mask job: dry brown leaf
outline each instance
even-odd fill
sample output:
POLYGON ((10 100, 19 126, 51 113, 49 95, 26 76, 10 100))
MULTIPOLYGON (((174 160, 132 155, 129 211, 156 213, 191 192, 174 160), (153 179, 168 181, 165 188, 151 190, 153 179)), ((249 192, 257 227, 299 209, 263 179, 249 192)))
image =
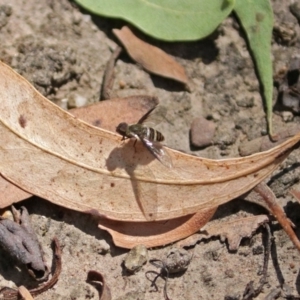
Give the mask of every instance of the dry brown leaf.
POLYGON ((290 126, 284 130, 277 133, 274 136, 275 141, 271 141, 269 136, 265 136, 254 139, 253 140, 244 142, 239 148, 239 152, 241 156, 245 156, 250 155, 254 153, 265 151, 271 148, 281 144, 284 141, 300 132, 300 126, 297 124, 292 124, 294 125, 290 126))
POLYGON ((0 199, 1 207, 6 207, 12 204, 23 200, 28 198, 32 196, 31 194, 24 191, 18 187, 8 181, 0 175, 0 191, 1 191, 0 195, 0 199))
POLYGON ((209 224, 204 228, 203 233, 196 234, 188 238, 177 243, 177 247, 186 247, 194 245, 198 242, 204 239, 208 239, 214 236, 220 236, 221 241, 225 241, 227 239, 230 251, 237 250, 239 246, 242 239, 246 237, 248 238, 252 236, 259 226, 269 221, 268 217, 265 215, 259 215, 257 216, 245 217, 230 221, 224 222, 220 222, 216 224, 209 224))
MULTIPOLYGON (((158 104, 158 100, 157 98, 145 95, 138 96, 134 96, 123 98, 112 99, 109 101, 104 101, 88 106, 69 110, 70 113, 76 117, 94 126, 113 131, 115 130, 116 125, 122 122, 133 123, 137 122, 141 117, 158 104)), ((32 195, 24 191, 20 188, 5 179, 0 174, 0 201, 2 207, 4 207, 31 197, 32 195)))
POLYGON ((251 189, 273 172, 276 168, 288 155, 300 139, 300 134, 297 135, 271 150, 242 158, 219 160, 211 160, 192 156, 173 150, 168 150, 173 162, 173 168, 169 169, 165 167, 157 160, 138 142, 134 148, 134 141, 121 142, 118 134, 98 129, 78 120, 43 97, 23 78, 6 65, 1 64, 0 73, 0 93, 1 97, 0 126, 1 137, 0 144, 0 171, 3 176, 25 190, 62 206, 79 211, 87 212, 112 219, 128 221, 145 221, 149 218, 146 207, 152 207, 154 202, 157 209, 156 220, 165 220, 195 213, 202 209, 210 209, 237 197, 251 189), (137 197, 136 185, 137 181, 141 189, 142 203, 137 197))
POLYGON ((49 271, 44 259, 43 251, 31 224, 28 213, 25 207, 21 207, 21 209, 17 210, 12 206, 12 213, 15 220, 0 218, 0 240, 1 248, 4 250, 19 263, 27 267, 29 274, 34 278, 39 281, 47 279, 49 271))
POLYGON ((283 209, 278 203, 277 199, 274 193, 273 192, 266 184, 260 183, 253 190, 257 193, 258 193, 262 200, 266 203, 267 203, 269 210, 281 225, 290 239, 294 244, 299 251, 300 251, 300 242, 298 238, 295 233, 294 229, 292 229, 296 226, 287 218, 285 213, 283 209))
POLYGON ((116 129, 116 127, 119 123, 124 122, 131 124, 135 123, 145 114, 150 110, 154 108, 158 103, 158 99, 155 97, 144 95, 140 95, 138 96, 132 96, 123 98, 119 98, 111 99, 107 101, 102 101, 96 104, 79 108, 69 110, 70 113, 76 117, 94 126, 114 132, 116 129))
POLYGON ((97 271, 92 270, 88 272, 87 281, 90 282, 99 282, 101 287, 100 289, 99 285, 97 285, 97 289, 99 294, 99 300, 111 300, 112 298, 110 289, 107 284, 105 278, 101 273, 97 271))
POLYGON ((141 223, 133 222, 119 222, 112 220, 106 220, 104 219, 99 221, 99 227, 104 230, 106 230, 112 235, 115 245, 124 248, 130 249, 137 245, 142 244, 149 248, 167 244, 174 242, 193 234, 201 228, 211 219, 217 208, 212 209, 204 209, 191 216, 190 215, 165 221, 153 222, 145 222, 141 223))
MULTIPOLYGON (((22 296, 24 295, 29 297, 27 292, 28 292, 34 297, 44 292, 53 287, 56 283, 61 272, 62 266, 61 254, 61 250, 60 245, 58 240, 55 236, 52 241, 54 254, 53 260, 54 264, 51 269, 52 269, 52 276, 50 280, 46 282, 41 284, 35 288, 29 290, 29 291, 25 288, 21 288, 22 296)), ((19 294, 20 290, 21 289, 17 290, 7 287, 5 287, 0 289, 0 299, 8 299, 12 300, 15 299, 19 299, 19 294)))
POLYGON ((145 42, 136 36, 134 34, 127 26, 123 26, 121 30, 117 29, 113 29, 113 32, 123 45, 131 58, 139 64, 145 69, 151 73, 175 80, 180 82, 184 84, 189 91, 188 83, 188 79, 185 72, 184 68, 178 63, 170 56, 160 49, 145 42))

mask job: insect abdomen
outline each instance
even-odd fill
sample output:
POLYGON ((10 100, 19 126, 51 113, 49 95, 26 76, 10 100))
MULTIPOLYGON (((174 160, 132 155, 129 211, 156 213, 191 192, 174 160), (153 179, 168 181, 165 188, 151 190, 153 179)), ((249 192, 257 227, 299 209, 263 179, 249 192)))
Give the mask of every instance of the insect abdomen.
POLYGON ((152 128, 148 128, 148 139, 151 141, 155 141, 160 142, 164 140, 164 136, 158 131, 152 128))

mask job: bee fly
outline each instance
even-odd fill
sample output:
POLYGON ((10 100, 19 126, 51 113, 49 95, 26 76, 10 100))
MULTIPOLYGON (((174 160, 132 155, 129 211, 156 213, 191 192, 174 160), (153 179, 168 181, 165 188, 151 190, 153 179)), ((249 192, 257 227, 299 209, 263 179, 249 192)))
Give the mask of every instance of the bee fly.
POLYGON ((140 140, 149 151, 156 158, 164 165, 171 169, 172 165, 171 159, 167 153, 162 147, 162 146, 159 142, 163 141, 164 137, 162 133, 150 127, 148 127, 142 124, 148 117, 151 112, 152 112, 154 108, 151 110, 139 120, 137 124, 132 124, 130 125, 124 122, 121 123, 117 126, 116 131, 123 136, 122 140, 129 138, 135 138, 136 140, 140 140))

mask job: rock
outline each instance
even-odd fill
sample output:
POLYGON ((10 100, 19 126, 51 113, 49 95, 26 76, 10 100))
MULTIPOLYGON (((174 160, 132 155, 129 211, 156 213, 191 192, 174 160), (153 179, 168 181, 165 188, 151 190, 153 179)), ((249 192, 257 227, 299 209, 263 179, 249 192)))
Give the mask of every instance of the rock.
POLYGON ((192 256, 187 250, 179 248, 172 248, 168 253, 165 262, 165 267, 168 271, 170 273, 176 273, 185 271, 188 267, 191 261, 192 257, 192 256))
POLYGON ((212 121, 206 120, 206 119, 202 117, 198 117, 193 120, 190 131, 191 133, 191 144, 196 147, 203 148, 208 146, 212 144, 212 142, 215 131, 216 126, 215 125, 212 121))
POLYGON ((148 260, 148 252, 147 248, 143 245, 138 245, 131 249, 127 255, 124 260, 124 265, 127 271, 131 273, 134 273, 139 271, 142 267, 148 260))
POLYGON ((284 122, 289 122, 293 121, 294 116, 292 112, 288 111, 283 111, 282 114, 282 118, 284 122))
POLYGON ((105 254, 109 252, 110 252, 110 245, 104 240, 100 240, 98 245, 98 249, 97 249, 99 254, 105 254))
POLYGON ((76 108, 85 106, 87 103, 87 98, 82 96, 74 93, 70 95, 68 101, 68 107, 71 108, 76 108))

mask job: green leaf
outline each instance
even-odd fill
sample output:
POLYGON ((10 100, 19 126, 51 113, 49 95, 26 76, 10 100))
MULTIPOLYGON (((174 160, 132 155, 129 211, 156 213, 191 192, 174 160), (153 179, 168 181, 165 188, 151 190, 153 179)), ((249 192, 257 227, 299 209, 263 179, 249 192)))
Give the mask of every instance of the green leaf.
POLYGON ((267 120, 269 133, 272 137, 272 108, 273 86, 273 75, 271 55, 271 43, 273 23, 273 14, 270 2, 269 0, 236 0, 234 10, 240 21, 245 31, 253 56, 257 69, 258 74, 263 90, 263 96, 266 103, 267 120))
POLYGON ((229 15, 233 8, 235 0, 143 0, 75 0, 77 3, 93 13, 104 16, 123 19, 129 22, 147 34, 158 39, 169 41, 180 41, 197 40, 207 36, 214 31, 221 22, 229 15))

